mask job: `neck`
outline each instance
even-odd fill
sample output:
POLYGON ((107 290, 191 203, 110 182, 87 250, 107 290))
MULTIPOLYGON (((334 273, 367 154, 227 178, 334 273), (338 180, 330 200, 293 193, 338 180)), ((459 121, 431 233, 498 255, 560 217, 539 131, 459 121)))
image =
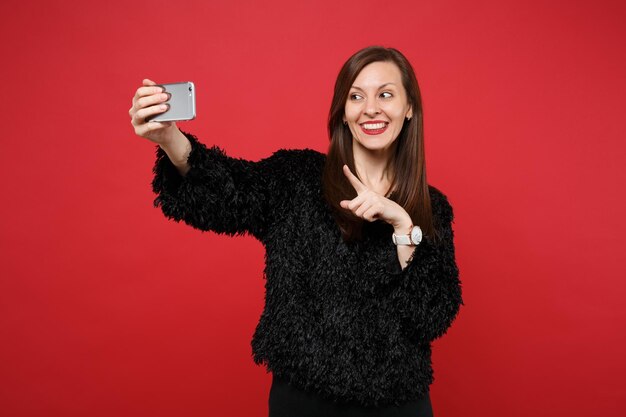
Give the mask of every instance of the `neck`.
POLYGON ((390 164, 391 156, 395 150, 395 143, 389 148, 378 150, 370 150, 366 149, 361 146, 355 146, 353 141, 353 153, 357 175, 366 186, 382 195, 387 195, 393 177, 390 164))

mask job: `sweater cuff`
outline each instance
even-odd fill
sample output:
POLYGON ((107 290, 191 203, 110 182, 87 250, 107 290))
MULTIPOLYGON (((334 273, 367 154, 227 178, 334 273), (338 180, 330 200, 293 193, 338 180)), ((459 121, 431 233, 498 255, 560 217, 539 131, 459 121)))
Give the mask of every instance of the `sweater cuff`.
MULTIPOLYGON (((154 178, 152 184, 153 191, 158 194, 171 195, 176 194, 183 183, 190 182, 196 177, 197 163, 199 156, 202 150, 207 151, 206 147, 198 141, 195 136, 181 131, 189 141, 191 145, 191 150, 186 163, 191 167, 186 176, 182 176, 176 167, 171 161, 165 151, 158 145, 156 145, 156 161, 153 170, 154 178), (199 149, 202 147, 206 149, 199 149)), ((155 200, 155 208, 161 203, 161 196, 155 200)))
POLYGON ((410 275, 412 270, 415 268, 415 264, 419 262, 419 259, 423 257, 425 253, 429 253, 429 248, 425 248, 430 245, 431 245, 430 240, 426 238, 421 241, 419 245, 415 246, 413 251, 407 261, 407 265, 402 269, 397 253, 397 249, 394 244, 393 253, 388 259, 389 259, 385 269, 391 282, 402 278, 403 276, 410 275))
POLYGON ((152 189, 157 196, 154 201, 154 207, 160 207, 166 216, 177 221, 183 220, 188 216, 192 214, 206 189, 206 178, 208 174, 207 167, 214 171, 223 171, 220 167, 220 161, 226 157, 223 151, 216 146, 208 148, 192 134, 181 131, 191 144, 191 149, 186 162, 189 168, 185 176, 181 175, 164 150, 157 144, 156 149, 156 159, 153 169, 152 189))
POLYGON ((276 174, 275 157, 256 162, 230 157, 216 145, 209 147, 198 141, 194 135, 182 132, 190 142, 191 148, 187 161, 189 169, 184 177, 180 174, 165 152, 157 145, 152 187, 157 196, 154 201, 154 207, 160 207, 165 216, 176 221, 184 221, 196 229, 231 235, 242 235, 247 232, 260 240, 264 234, 268 219, 269 195, 267 184, 276 174))

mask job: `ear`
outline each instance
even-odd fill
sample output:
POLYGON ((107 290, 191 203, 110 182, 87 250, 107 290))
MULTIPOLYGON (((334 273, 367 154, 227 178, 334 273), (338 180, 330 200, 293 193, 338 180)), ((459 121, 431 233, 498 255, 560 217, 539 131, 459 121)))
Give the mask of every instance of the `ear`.
POLYGON ((407 113, 406 116, 406 118, 410 118, 409 119, 413 117, 413 111, 412 106, 407 113))

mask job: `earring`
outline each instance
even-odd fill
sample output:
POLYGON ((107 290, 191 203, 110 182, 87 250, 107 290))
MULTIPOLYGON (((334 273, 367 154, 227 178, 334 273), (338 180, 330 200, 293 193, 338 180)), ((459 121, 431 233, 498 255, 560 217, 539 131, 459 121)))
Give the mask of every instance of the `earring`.
POLYGON ((343 123, 345 125, 349 124, 348 123, 347 120, 344 120, 343 123))

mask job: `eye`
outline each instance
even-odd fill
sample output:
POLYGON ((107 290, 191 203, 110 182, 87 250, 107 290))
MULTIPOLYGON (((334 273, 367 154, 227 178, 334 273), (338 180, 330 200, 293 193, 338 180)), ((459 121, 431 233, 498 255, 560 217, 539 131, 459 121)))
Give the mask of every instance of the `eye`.
POLYGON ((383 98, 388 98, 392 97, 392 94, 388 92, 384 92, 380 94, 382 95, 381 96, 386 94, 389 96, 383 98))
POLYGON ((361 96, 355 93, 351 93, 353 94, 349 94, 351 95, 349 96, 351 100, 354 100, 358 98, 356 97, 361 97, 361 96))

